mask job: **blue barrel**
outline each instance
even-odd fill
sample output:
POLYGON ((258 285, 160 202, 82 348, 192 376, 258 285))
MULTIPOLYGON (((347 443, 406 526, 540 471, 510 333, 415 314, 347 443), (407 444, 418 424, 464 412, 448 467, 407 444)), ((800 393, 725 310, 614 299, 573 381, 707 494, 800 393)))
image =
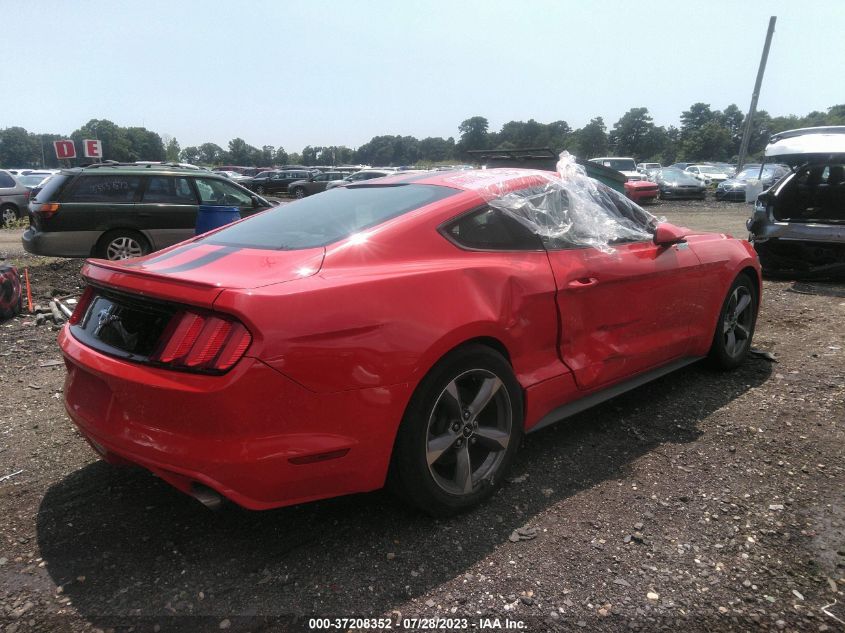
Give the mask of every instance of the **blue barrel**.
POLYGON ((195 234, 199 235, 209 231, 226 225, 236 220, 240 219, 240 207, 208 205, 199 205, 196 222, 195 234))

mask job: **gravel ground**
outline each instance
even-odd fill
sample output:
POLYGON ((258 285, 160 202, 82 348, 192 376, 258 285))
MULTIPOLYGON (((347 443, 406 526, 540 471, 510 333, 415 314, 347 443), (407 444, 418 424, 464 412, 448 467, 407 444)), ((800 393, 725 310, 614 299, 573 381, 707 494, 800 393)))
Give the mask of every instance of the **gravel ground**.
MULTIPOLYGON (((410 618, 451 618, 455 621, 415 623, 429 630, 519 628, 523 630, 602 631, 842 631, 845 570, 845 285, 766 282, 755 345, 778 360, 753 357, 737 371, 721 375, 696 364, 527 438, 509 481, 489 503, 466 516, 438 521, 412 513, 381 491, 262 513, 229 508, 215 514, 142 470, 113 468, 97 460, 66 418, 61 400, 64 371, 53 331, 24 316, 0 326, 0 513, 5 517, 0 535, 0 631, 117 631, 308 630, 308 616, 390 618, 395 623, 410 618)), ((0 231, 0 254, 29 267, 36 302, 77 289, 79 261, 30 258, 19 251, 14 231, 0 231)), ((649 210, 685 226, 744 234, 745 204, 675 202, 649 206, 649 210)), ((339 622, 343 629, 366 629, 366 623, 339 622)))

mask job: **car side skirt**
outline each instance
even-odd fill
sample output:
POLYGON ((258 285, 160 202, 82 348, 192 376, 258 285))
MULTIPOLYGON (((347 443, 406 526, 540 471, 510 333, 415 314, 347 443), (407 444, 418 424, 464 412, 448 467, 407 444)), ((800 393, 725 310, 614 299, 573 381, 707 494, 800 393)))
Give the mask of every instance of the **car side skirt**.
POLYGON ((567 418, 573 416, 601 403, 627 392, 700 360, 702 357, 696 356, 682 358, 635 376, 627 380, 558 407, 545 415, 537 423, 527 430, 528 433, 534 432, 567 418))

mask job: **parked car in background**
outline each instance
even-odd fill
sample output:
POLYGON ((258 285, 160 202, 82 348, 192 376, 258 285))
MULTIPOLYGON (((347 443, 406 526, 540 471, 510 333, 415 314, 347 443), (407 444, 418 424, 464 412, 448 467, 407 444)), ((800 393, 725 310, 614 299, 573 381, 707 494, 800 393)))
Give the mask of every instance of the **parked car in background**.
POLYGON ((403 173, 376 181, 351 183, 225 227, 156 255, 129 262, 88 262, 81 271, 89 287, 58 339, 68 371, 63 394, 68 415, 103 460, 139 465, 211 506, 227 498, 250 509, 265 509, 383 488, 387 479, 408 502, 433 515, 450 515, 490 499, 507 476, 523 436, 703 358, 724 371, 740 366, 751 347, 760 295, 759 264, 748 242, 718 234, 697 233, 658 221, 618 193, 598 183, 543 176, 532 170, 403 173), (575 191, 589 197, 590 213, 568 214, 565 207, 575 191), (527 215, 570 227, 550 238, 544 223, 524 224, 527 215))
POLYGON ((625 157, 601 157, 590 159, 590 162, 596 163, 615 170, 626 176, 627 180, 644 180, 645 176, 638 171, 636 162, 633 158, 625 157))
POLYGON ((312 194, 324 191, 330 182, 343 180, 348 174, 338 171, 328 171, 314 174, 305 179, 292 182, 288 185, 288 190, 290 194, 297 198, 302 198, 312 194))
POLYGON ((741 172, 730 178, 718 184, 715 193, 716 200, 740 201, 744 202, 746 198, 746 192, 749 182, 759 180, 763 190, 767 189, 780 179, 788 174, 790 170, 788 166, 775 164, 762 165, 758 164, 751 164, 745 166, 741 172))
POLYGON ((328 182, 326 186, 326 190, 332 189, 336 187, 365 180, 383 177, 397 173, 395 169, 363 169, 347 176, 341 180, 336 180, 328 182))
POLYGON ((660 163, 650 162, 652 163, 637 163, 637 171, 649 178, 663 167, 660 163))
POLYGON ((250 180, 242 182, 248 188, 262 195, 272 193, 288 193, 288 185, 295 181, 307 179, 312 175, 319 173, 319 170, 309 169, 298 169, 296 170, 279 170, 268 172, 262 172, 250 180))
POLYGON ((7 170, 0 170, 0 226, 6 226, 21 218, 26 211, 31 192, 30 188, 20 182, 17 177, 13 175, 7 170))
POLYGON ((752 216, 746 224, 765 273, 801 277, 828 277, 845 278, 845 125, 791 130, 774 135, 765 150, 765 160, 789 165, 793 170, 757 198, 752 216))
POLYGON ((708 185, 726 180, 728 176, 722 169, 714 165, 708 164, 691 164, 684 171, 708 185))
POLYGON ((245 176, 239 172, 235 171, 223 170, 214 170, 213 173, 221 174, 232 180, 236 182, 241 182, 245 180, 250 180, 249 176, 245 176))
POLYGON ((660 199, 672 199, 693 198, 702 200, 706 199, 706 185, 700 180, 694 177, 687 172, 680 169, 671 168, 664 168, 656 173, 655 177, 659 193, 660 199))
POLYGON ((115 260, 144 255, 193 236, 199 205, 236 206, 244 217, 272 206, 268 201, 224 177, 211 172, 166 165, 101 165, 63 170, 50 178, 30 203, 30 226, 21 239, 26 251, 34 254, 62 257, 98 257, 115 260))
POLYGON ((18 183, 19 182, 31 190, 41 185, 46 179, 51 177, 53 174, 52 172, 32 171, 24 175, 17 176, 18 183))
POLYGON ((629 198, 638 203, 650 202, 656 200, 658 196, 658 185, 650 180, 641 180, 639 181, 629 180, 624 183, 625 194, 629 198))

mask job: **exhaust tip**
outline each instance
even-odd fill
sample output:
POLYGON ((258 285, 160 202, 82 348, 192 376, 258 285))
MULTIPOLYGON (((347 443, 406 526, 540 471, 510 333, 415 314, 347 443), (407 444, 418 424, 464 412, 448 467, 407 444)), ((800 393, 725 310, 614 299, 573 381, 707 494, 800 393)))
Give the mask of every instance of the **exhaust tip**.
POLYGON ((219 510, 223 505, 224 499, 220 494, 209 487, 202 484, 194 483, 191 490, 191 495, 209 509, 212 510, 219 510))

